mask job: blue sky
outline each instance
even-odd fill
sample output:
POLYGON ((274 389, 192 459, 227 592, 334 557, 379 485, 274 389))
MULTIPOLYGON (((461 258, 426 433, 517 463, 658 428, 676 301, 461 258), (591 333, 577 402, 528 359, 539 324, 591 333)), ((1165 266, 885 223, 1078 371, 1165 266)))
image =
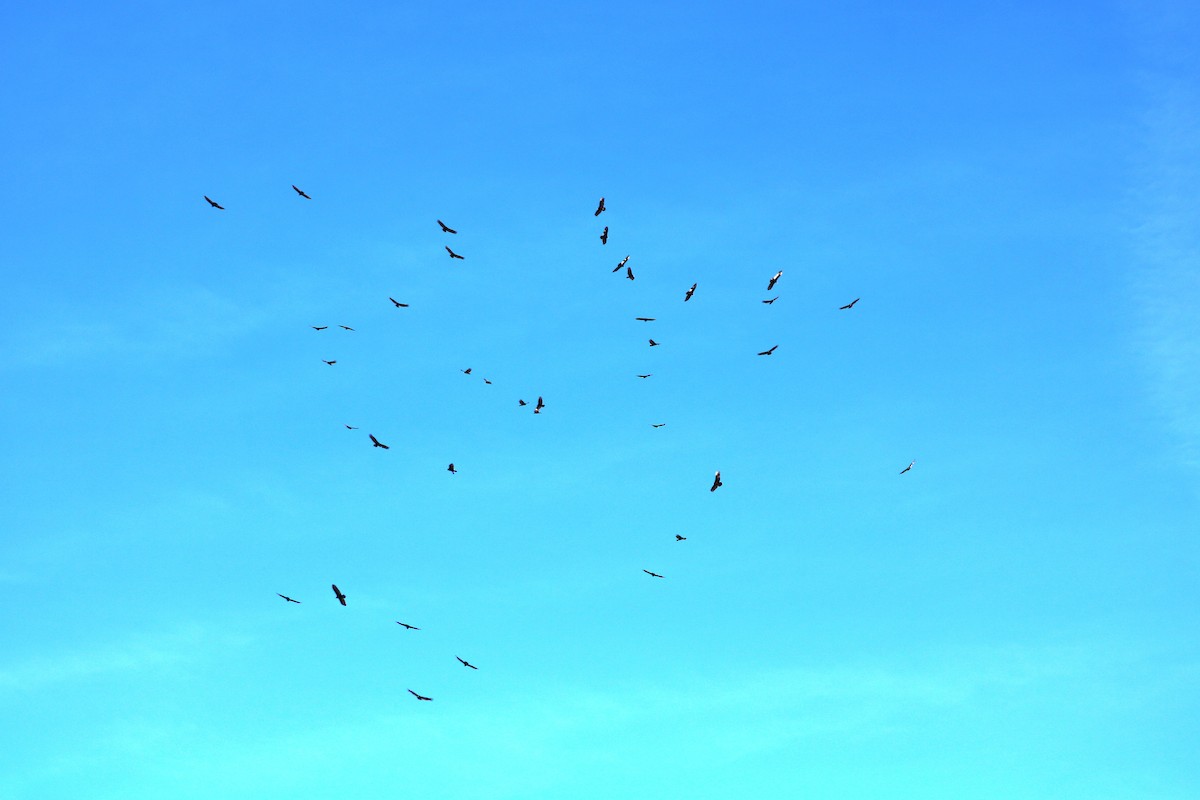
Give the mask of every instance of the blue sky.
POLYGON ((1195 798, 1200 791, 1196 572, 1200 562, 1200 303, 1198 14, 1186 4, 797 4, 254 4, 214 2, 186 9, 169 4, 64 4, 0 9, 0 58, 9 124, 0 128, 3 236, 0 585, 7 599, 0 623, 0 798, 613 798, 1195 798), (637 280, 610 272, 626 254, 637 280))

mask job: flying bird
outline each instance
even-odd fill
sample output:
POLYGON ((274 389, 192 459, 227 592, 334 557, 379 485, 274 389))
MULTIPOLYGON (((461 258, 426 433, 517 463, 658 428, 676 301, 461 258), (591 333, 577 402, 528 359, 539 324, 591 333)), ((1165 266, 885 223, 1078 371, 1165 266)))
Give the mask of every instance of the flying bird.
POLYGON ((714 481, 710 489, 710 492, 715 492, 717 488, 723 486, 721 479, 721 474, 719 470, 717 470, 715 476, 714 481))
POLYGON ((423 696, 415 692, 408 688, 409 693, 414 695, 419 701, 432 701, 432 698, 430 697, 423 696))
POLYGON ((393 298, 389 296, 389 300, 393 303, 396 308, 406 308, 410 305, 406 303, 401 303, 397 301, 393 298))
POLYGON ((778 298, 778 296, 762 301, 760 301, 764 304, 768 304, 769 305, 774 303, 778 298))
POLYGON ((324 360, 322 359, 323 363, 324 363, 331 366, 336 364, 338 362, 335 360, 324 360))
POLYGON ((659 574, 643 569, 643 572, 653 577, 659 578, 663 578, 663 576, 659 574))
POLYGON ((606 225, 600 237, 603 246, 607 244, 608 233, 609 229, 606 225))
POLYGON ((351 327, 343 325, 339 325, 340 328, 347 331, 352 331, 356 330, 351 327))
POLYGON ((462 659, 456 656, 456 659, 464 666, 473 669, 478 669, 477 667, 462 659))
POLYGON ((656 428, 655 429, 659 428, 664 427, 666 423, 661 423, 657 424, 652 424, 652 428, 656 428))
POLYGON ((631 267, 626 267, 626 271, 627 273, 626 277, 630 280, 635 280, 635 277, 631 267))
POLYGON ((778 345, 776 345, 765 351, 760 352, 756 355, 763 356, 768 356, 772 355, 775 350, 777 349, 778 345))
POLYGON ((775 285, 782 275, 783 270, 780 270, 769 280, 768 291, 772 290, 775 285))
POLYGON ((648 322, 651 321, 656 321, 656 318, 636 317, 635 320, 638 321, 648 322))
POLYGON ((845 310, 850 309, 862 298, 856 298, 848 304, 840 307, 839 310, 845 310))
POLYGON ((661 344, 652 339, 649 339, 649 346, 654 347, 654 346, 658 346, 661 344))
POLYGON ((395 623, 401 626, 408 630, 420 630, 420 628, 398 621, 395 623))
POLYGON ((468 368, 460 371, 466 375, 470 375, 472 371, 472 368, 468 368))
POLYGON ((209 203, 211 207, 221 210, 224 210, 224 207, 220 205, 207 196, 204 196, 204 199, 209 203))
POLYGON ((456 253, 447 246, 445 248, 448 253, 452 259, 456 259, 465 260, 465 257, 456 253))
POLYGON ((439 225, 444 233, 457 234, 456 230, 452 229, 446 225, 440 220, 436 220, 438 225, 439 225))
POLYGON ((335 584, 332 584, 332 589, 337 599, 341 605, 346 606, 346 597, 335 584))
POLYGON ((300 604, 301 602, 290 597, 282 594, 277 593, 278 596, 282 598, 289 603, 293 603, 300 604))
POLYGON ((598 216, 606 210, 605 205, 605 199, 603 196, 599 201, 598 206, 593 216, 598 216))
POLYGON ((915 460, 914 460, 900 472, 901 475, 911 470, 914 464, 915 464, 915 460))
POLYGON ((297 193, 297 194, 303 198, 312 200, 310 199, 312 198, 303 191, 294 185, 291 186, 297 193))
POLYGON ((319 331, 324 330, 328 328, 328 326, 311 326, 314 330, 319 331))
POLYGON ((453 474, 457 474, 457 469, 456 469, 454 464, 451 462, 448 467, 448 471, 453 474))
POLYGON ((359 429, 358 427, 347 425, 343 426, 349 430, 355 430, 359 429))
POLYGON ((692 298, 697 287, 698 283, 694 283, 687 291, 684 298, 684 302, 686 302, 692 298))
POLYGON ((388 445, 381 443, 373 434, 369 434, 369 437, 374 447, 379 448, 385 449, 390 449, 388 445))
POLYGON ((618 264, 612 271, 614 273, 619 271, 622 267, 626 266, 627 263, 630 257, 628 254, 624 259, 621 260, 618 264))
POLYGON ((644 379, 648 378, 652 376, 652 374, 640 374, 635 377, 637 377, 643 379, 644 379))
POLYGON ((518 399, 519 406, 525 406, 528 404, 523 399, 518 399))
POLYGON ((534 411, 535 414, 540 414, 540 412, 545 406, 542 396, 539 396, 534 411))
POLYGON ((483 381, 486 385, 492 385, 492 382, 488 379, 484 378, 483 381))
POLYGON ((675 537, 676 541, 684 541, 688 538, 682 536, 676 533, 675 537))

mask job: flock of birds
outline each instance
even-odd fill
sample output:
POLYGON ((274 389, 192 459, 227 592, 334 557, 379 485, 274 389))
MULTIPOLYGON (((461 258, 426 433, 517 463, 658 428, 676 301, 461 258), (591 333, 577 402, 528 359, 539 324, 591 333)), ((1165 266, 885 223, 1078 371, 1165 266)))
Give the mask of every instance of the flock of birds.
MULTIPOLYGON (((614 274, 624 268, 626 278, 632 282, 636 277, 629 263, 631 256, 627 255, 612 270, 614 274)), ((336 599, 343 607, 347 606, 347 597, 335 583, 330 586, 336 599)), ((784 273, 780 269, 769 280, 766 287, 768 292, 772 292, 784 273)), ((721 478, 721 472, 717 469, 709 491, 714 492, 724 485, 721 478)), ((388 450, 389 446, 378 439, 374 434, 368 433, 368 437, 373 447, 388 450)), ((444 234, 457 235, 457 231, 439 219, 435 221, 444 234)), ((693 283, 686 291, 683 297, 684 303, 690 301, 696 292, 698 283, 693 283)), ((605 198, 601 197, 593 216, 598 217, 606 211, 605 198)), ((451 259, 465 260, 465 256, 458 253, 448 246, 443 246, 451 259)), ((538 396, 533 414, 540 414, 546 405, 542 396, 538 396)), ((214 210, 226 210, 223 206, 206 195, 203 197, 214 210)), ((602 245, 608 245, 609 228, 605 225, 599 237, 602 245)), ((456 659, 463 667, 478 671, 477 666, 456 655, 456 659)), ((408 631, 421 631, 419 627, 400 621, 394 622, 408 631)), ((772 356, 779 346, 774 345, 768 349, 758 352, 757 356, 772 356)), ((408 308, 410 304, 399 302, 395 298, 387 297, 396 309, 408 308)), ((838 309, 851 311, 861 298, 856 298, 838 309)), ((298 187, 292 184, 293 189, 300 198, 311 200, 310 196, 298 187)), ((284 594, 276 593, 287 603, 301 604, 302 602, 284 594)), ((419 701, 432 701, 432 698, 407 689, 419 701)), ((635 317, 636 321, 647 323, 656 322, 656 317, 635 317)), ((650 577, 664 579, 663 575, 643 568, 644 573, 650 577)), ((911 470, 915 464, 914 459, 898 474, 903 475, 911 470)), ((772 305, 778 299, 778 295, 762 300, 763 304, 772 305)), ((324 364, 331 366, 338 364, 336 359, 321 359, 324 364)), ((317 332, 327 330, 330 325, 310 326, 317 332)), ((458 474, 455 465, 452 461, 446 469, 452 474, 458 474)), ((345 325, 337 325, 343 331, 354 332, 355 328, 345 325)), ((675 533, 675 542, 685 542, 688 538, 675 533)), ((655 347, 661 344, 650 337, 648 346, 655 347)), ((640 379, 652 378, 652 373, 635 375, 640 379)), ((664 427, 667 423, 653 423, 651 427, 656 429, 664 427)), ((468 377, 472 374, 472 368, 459 370, 468 377)), ((518 398, 518 406, 523 407, 528 405, 526 400, 518 398)), ((346 430, 358 430, 358 427, 345 424, 346 430)), ((484 377, 484 383, 491 386, 491 381, 484 377)))

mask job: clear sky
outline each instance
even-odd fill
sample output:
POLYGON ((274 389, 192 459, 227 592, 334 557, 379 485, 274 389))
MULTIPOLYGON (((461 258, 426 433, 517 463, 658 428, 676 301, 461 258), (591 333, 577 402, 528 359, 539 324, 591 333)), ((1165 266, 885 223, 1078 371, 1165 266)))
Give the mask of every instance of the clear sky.
POLYGON ((1190 800, 1200 796, 1200 602, 1200 166, 1200 16, 1191 3, 612 3, 7 3, 0 11, 2 86, 0 406, 0 799, 819 798, 1190 800), (628 254, 636 281, 610 270, 628 254))

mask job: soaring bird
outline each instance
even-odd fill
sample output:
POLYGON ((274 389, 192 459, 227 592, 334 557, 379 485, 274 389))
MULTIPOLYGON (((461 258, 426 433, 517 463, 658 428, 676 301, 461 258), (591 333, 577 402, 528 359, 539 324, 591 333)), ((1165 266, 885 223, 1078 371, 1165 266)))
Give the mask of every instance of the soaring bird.
POLYGON ((348 430, 355 430, 359 429, 358 427, 347 425, 343 426, 348 430))
POLYGON ((598 206, 593 216, 598 216, 606 210, 605 205, 605 199, 603 196, 599 201, 598 206))
POLYGON ((486 385, 492 385, 492 381, 491 381, 488 379, 484 378, 483 381, 485 384, 486 385))
POLYGON ((354 332, 352 331, 356 330, 351 327, 343 325, 338 326, 344 330, 354 332))
POLYGON ((652 374, 638 374, 636 377, 643 379, 644 379, 648 378, 652 376, 652 374))
POLYGON ((410 305, 406 303, 401 303, 397 301, 393 298, 389 296, 389 300, 393 303, 396 308, 406 308, 410 305))
POLYGON ((324 330, 328 328, 328 326, 311 326, 314 330, 319 331, 324 330))
POLYGON ((293 603, 300 604, 301 602, 290 597, 282 594, 277 593, 278 596, 282 598, 289 603, 293 603))
POLYGON ((523 399, 518 399, 519 406, 525 406, 528 404, 523 399))
POLYGON ((694 283, 687 291, 684 298, 684 303, 691 299, 697 287, 698 283, 694 283))
POLYGON ((915 460, 914 460, 900 472, 901 475, 911 470, 914 464, 915 464, 915 460))
POLYGON ((472 371, 472 368, 468 368, 460 371, 466 375, 470 375, 472 371))
POLYGON ((408 630, 420 630, 420 628, 398 621, 395 623, 401 626, 408 630))
POLYGON ((337 599, 341 605, 346 606, 346 597, 334 583, 331 587, 337 599))
POLYGON ((456 655, 456 659, 464 666, 473 669, 479 669, 465 660, 464 660, 457 656, 456 655))
POLYGON ((415 692, 408 688, 409 693, 414 695, 419 701, 432 701, 432 698, 430 697, 423 696, 415 692))
POLYGON ((458 232, 455 230, 450 228, 446 225, 440 220, 436 220, 438 225, 440 226, 443 232, 452 234, 456 234, 458 232))
POLYGON ((546 407, 543 401, 542 396, 539 396, 534 411, 535 414, 539 414, 542 409, 546 407))
POLYGON ((625 256, 612 271, 614 273, 619 271, 623 267, 625 267, 630 257, 629 255, 625 256))
POLYGON ((675 540, 678 541, 684 541, 688 538, 682 536, 678 534, 675 535, 675 540))
POLYGON ((648 570, 643 569, 643 572, 653 577, 660 578, 665 577, 661 575, 650 571, 648 570))
POLYGON ((331 366, 336 364, 338 362, 335 360, 324 360, 322 359, 323 363, 324 363, 331 366))
POLYGON ((839 310, 845 310, 850 309, 862 298, 856 298, 848 304, 840 307, 839 310))
POLYGON ((768 304, 769 305, 774 303, 778 298, 778 296, 765 300, 760 301, 764 304, 768 304))
POLYGON ((606 245, 607 241, 609 228, 606 226, 603 230, 602 235, 601 233, 600 238, 602 245, 606 245))
POLYGON ((778 345, 776 345, 765 351, 760 352, 756 355, 763 356, 768 356, 772 355, 775 350, 777 349, 778 345))
POLYGON ((710 489, 710 492, 715 492, 717 488, 723 486, 721 479, 721 474, 719 470, 717 470, 715 476, 714 481, 710 489))
POLYGON ((204 196, 204 199, 209 203, 211 207, 221 210, 224 210, 224 207, 220 205, 207 196, 204 196))
POLYGON ((445 248, 448 253, 452 259, 461 259, 465 260, 465 257, 456 253, 447 246, 445 248))
POLYGON ((652 424, 652 428, 656 428, 655 429, 663 427, 667 424, 665 423, 660 423, 656 424, 652 424))
POLYGON ((656 321, 656 318, 636 317, 635 320, 638 321, 648 322, 652 321, 656 321))
POLYGON ((782 275, 783 270, 780 270, 769 280, 768 291, 772 290, 775 285, 782 275))
POLYGON ((649 346, 654 347, 654 346, 658 346, 661 344, 652 339, 649 339, 649 346))
POLYGON ((451 462, 448 467, 448 471, 453 474, 457 474, 457 469, 456 469, 454 464, 451 462))
POLYGON ((381 443, 373 434, 369 434, 369 437, 374 447, 379 448, 385 449, 390 449, 388 445, 381 443))
POLYGON ((635 280, 635 277, 631 267, 626 267, 626 276, 630 281, 635 280))
POLYGON ((303 198, 312 200, 310 199, 312 198, 303 191, 294 185, 291 186, 297 193, 297 194, 303 198))

